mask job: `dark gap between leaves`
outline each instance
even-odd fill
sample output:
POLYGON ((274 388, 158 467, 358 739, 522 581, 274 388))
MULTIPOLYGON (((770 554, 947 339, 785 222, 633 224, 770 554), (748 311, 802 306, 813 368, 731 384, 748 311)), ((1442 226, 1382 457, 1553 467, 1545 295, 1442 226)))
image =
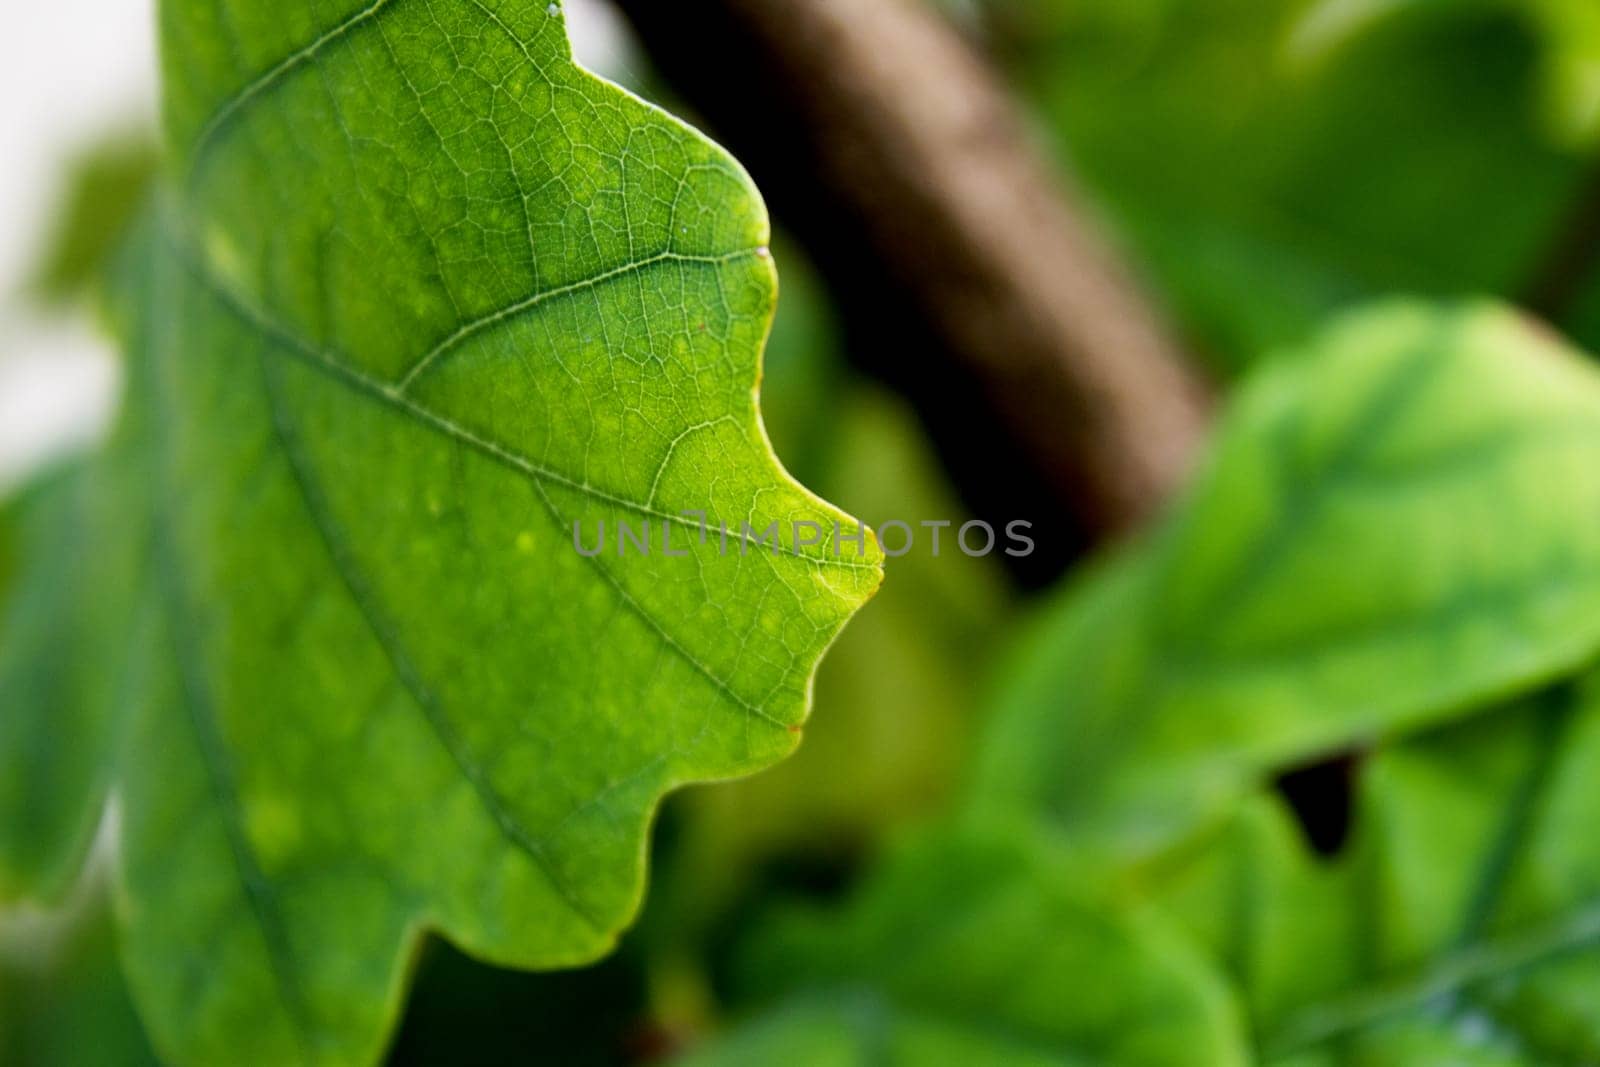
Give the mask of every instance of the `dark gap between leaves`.
POLYGON ((1352 826, 1355 791, 1361 765, 1366 754, 1364 750, 1353 749, 1280 773, 1275 780, 1275 788, 1289 805, 1307 841, 1318 855, 1329 857, 1339 854, 1348 840, 1352 826))

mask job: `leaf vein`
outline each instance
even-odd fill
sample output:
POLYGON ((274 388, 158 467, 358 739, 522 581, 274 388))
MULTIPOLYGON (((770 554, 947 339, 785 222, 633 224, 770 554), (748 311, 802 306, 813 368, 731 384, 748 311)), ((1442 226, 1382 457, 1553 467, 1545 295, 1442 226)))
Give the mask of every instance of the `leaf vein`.
POLYGON ((189 172, 191 180, 198 171, 203 158, 221 130, 251 103, 293 71, 313 58, 330 44, 346 36, 351 30, 375 17, 378 13, 391 4, 393 0, 374 0, 368 6, 336 25, 260 74, 218 105, 197 135, 191 153, 189 172))
POLYGON ((642 259, 630 261, 573 282, 526 296, 464 324, 442 340, 417 360, 402 376, 393 388, 403 396, 418 378, 425 374, 436 361, 474 335, 498 323, 551 300, 597 287, 611 280, 640 272, 665 262, 675 262, 711 265, 721 265, 760 255, 761 248, 747 248, 719 255, 698 255, 665 251, 642 259))
MULTIPOLYGON (((272 352, 287 352, 302 363, 370 400, 386 404, 499 463, 530 477, 530 481, 558 526, 564 527, 564 520, 543 486, 546 478, 589 492, 589 488, 538 468, 521 457, 396 394, 393 390, 330 358, 271 321, 215 282, 201 267, 198 277, 224 304, 273 343, 272 352)), ((789 725, 739 694, 724 680, 670 636, 658 620, 622 587, 619 581, 596 558, 584 556, 629 609, 658 634, 666 645, 746 713, 785 731, 789 725)), ((643 505, 626 504, 645 512, 643 505)))
MULTIPOLYGON (((432 429, 534 479, 550 482, 605 503, 699 532, 700 523, 600 487, 541 464, 480 435, 400 393, 394 386, 369 376, 313 346, 219 281, 190 254, 183 257, 199 281, 247 323, 276 341, 294 357, 379 402, 391 406, 432 429)), ((809 554, 787 547, 780 536, 774 551, 816 565, 848 570, 877 571, 876 565, 835 556, 809 554)), ((730 526, 728 535, 760 550, 763 546, 772 551, 772 543, 730 526)))
POLYGON ((442 706, 411 661, 398 635, 383 617, 341 538, 336 534, 319 490, 314 483, 286 418, 276 379, 266 356, 267 343, 260 361, 271 413, 273 429, 312 526, 327 553, 333 569, 364 622, 380 646, 397 680, 411 697, 440 744, 474 790, 475 795, 505 837, 534 862, 558 896, 593 933, 603 936, 604 924, 580 900, 570 885, 561 877, 541 843, 510 812, 484 770, 478 765, 444 714, 442 706))

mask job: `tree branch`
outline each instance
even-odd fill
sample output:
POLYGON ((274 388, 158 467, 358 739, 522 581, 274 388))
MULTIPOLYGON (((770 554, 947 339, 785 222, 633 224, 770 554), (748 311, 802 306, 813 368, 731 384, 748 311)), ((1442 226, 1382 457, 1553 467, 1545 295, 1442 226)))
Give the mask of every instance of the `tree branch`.
MULTIPOLYGON (((1181 483, 1207 424, 1208 397, 1124 267, 1086 223, 1077 195, 1047 165, 997 76, 938 15, 916 0, 705 0, 695 5, 620 0, 658 66, 750 167, 777 212, 806 244, 839 296, 857 359, 913 396, 967 496, 993 507, 1060 510, 1092 541, 1134 528, 1181 483)), ((1053 572, 1069 562, 1069 552, 1047 566, 1053 572)))

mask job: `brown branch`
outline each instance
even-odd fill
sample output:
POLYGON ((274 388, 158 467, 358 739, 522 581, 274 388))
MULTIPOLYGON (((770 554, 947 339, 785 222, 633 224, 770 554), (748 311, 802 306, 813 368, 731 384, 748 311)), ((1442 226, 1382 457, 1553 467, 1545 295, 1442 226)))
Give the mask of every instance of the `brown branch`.
POLYGON ((1008 479, 984 434, 1003 436, 1035 501, 1042 495, 1072 514, 1090 539, 1120 534, 1138 523, 1180 484, 1207 424, 1207 392, 1191 373, 1130 275, 1087 223, 1076 194, 1044 160, 1007 93, 980 57, 921 0, 705 0, 691 4, 622 0, 622 5, 663 73, 750 167, 779 214, 809 246, 857 327, 854 349, 868 366, 905 385, 940 431, 946 449, 985 454, 965 482, 1008 479))

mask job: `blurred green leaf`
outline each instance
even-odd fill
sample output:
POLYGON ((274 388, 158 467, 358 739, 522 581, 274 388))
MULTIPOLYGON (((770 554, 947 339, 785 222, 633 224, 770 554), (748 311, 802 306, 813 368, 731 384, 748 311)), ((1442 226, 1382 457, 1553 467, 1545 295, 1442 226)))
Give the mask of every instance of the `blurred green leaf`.
POLYGON ((1266 1062, 1293 1064, 1579 1064, 1600 1061, 1600 843, 1592 830, 1600 814, 1600 691, 1592 680, 1519 707, 1452 727, 1384 751, 1361 768, 1354 836, 1345 853, 1332 863, 1310 854, 1280 803, 1262 797, 1163 884, 1159 894, 1235 977, 1266 1062))
POLYGON ((1162 921, 1074 890, 1074 870, 1040 840, 1022 831, 969 827, 929 832, 888 859, 841 914, 791 914, 757 940, 747 967, 750 995, 777 1005, 685 1061, 695 1066, 778 1063, 799 1067, 880 1064, 932 1067, 982 1065, 1243 1064, 1244 1045, 1226 989, 1162 921))
POLYGON ((124 133, 94 145, 70 164, 64 178, 64 190, 32 284, 33 292, 46 301, 60 303, 83 295, 94 285, 108 265, 118 242, 124 239, 157 176, 158 154, 149 138, 124 133))
POLYGON ((0 916, 0 1061, 11 1067, 61 1067, 90 1063, 98 1067, 154 1067, 157 1061, 139 1023, 118 966, 112 918, 105 886, 97 880, 66 911, 50 916, 0 916))
POLYGON ((1358 763, 1354 836, 1332 860, 1313 852, 1281 798, 1257 793, 1223 825, 1148 866, 1107 877, 1046 839, 980 822, 934 831, 887 861, 843 913, 791 912, 757 935, 746 962, 744 989, 761 1008, 750 1022, 686 1060, 695 1067, 727 1063, 856 1064, 1224 1064, 1514 1067, 1595 1062, 1600 1047, 1600 846, 1592 831, 1600 812, 1600 676, 1590 676, 1485 714, 1411 736, 1358 763))
MULTIPOLYGON (((706 138, 573 65, 558 5, 321 5, 168 0, 160 12, 174 186, 118 266, 113 315, 128 345, 131 386, 121 449, 143 476, 129 480, 154 526, 147 619, 123 628, 129 753, 118 771, 120 916, 129 979, 157 1047, 173 1062, 364 1063, 378 1058, 405 994, 405 962, 423 929, 436 929, 476 957, 510 966, 555 969, 604 956, 640 904, 649 818, 669 789, 766 768, 796 746, 816 660, 880 578, 876 546, 832 554, 831 528, 854 523, 790 479, 769 450, 753 396, 775 293, 764 210, 745 173, 706 138), (655 551, 618 557, 617 523, 649 520, 655 551), (738 524, 781 524, 782 551, 745 550, 738 524), (610 551, 592 558, 573 550, 573 523, 610 530, 610 551), (736 526, 728 553, 681 514, 692 508, 736 526), (800 546, 789 523, 814 521, 830 540, 800 546), (662 555, 667 528, 685 559, 662 555)), ((31 685, 0 695, 0 707, 23 723, 50 721, 31 685)))
POLYGON ((978 768, 976 819, 932 833, 879 869, 843 913, 792 913, 756 934, 737 985, 755 1017, 690 1063, 992 1063, 1582 1064, 1600 1054, 1592 990, 1600 975, 1600 851, 1592 845, 1600 755, 1600 679, 1508 708, 1504 698, 1581 671, 1600 645, 1600 372, 1552 336, 1500 308, 1393 304, 1343 320, 1309 347, 1261 370, 1236 399, 1192 491, 1160 531, 1089 569, 1026 642, 978 768), (1280 799, 1256 792, 1265 771, 1351 743, 1380 750, 1358 760, 1355 838, 1335 861, 1316 856, 1280 799), (1210 815, 1207 833, 1179 836, 1210 815))
POLYGON ((1577 669, 1600 649, 1600 374, 1583 357, 1512 313, 1483 305, 1445 311, 1401 303, 1345 319, 1302 352, 1266 368, 1237 396, 1190 494, 1158 533, 1072 588, 1043 616, 1013 663, 979 760, 973 799, 978 805, 1040 812, 1075 834, 1134 856, 1161 845, 1178 830, 1225 809, 1262 773, 1313 756, 1442 722, 1577 669))
MULTIPOLYGON (((1432 296, 1520 295, 1558 240, 1584 183, 1586 161, 1551 144, 1537 120, 1542 48, 1528 20, 1498 4, 1417 3, 1334 48, 1313 49, 1314 10, 1302 0, 991 0, 1021 81, 1038 101, 1077 173, 1090 185, 1195 342, 1221 368, 1236 368, 1279 344, 1300 342, 1330 311, 1396 293, 1432 296)), ((1358 14, 1370 5, 1340 3, 1337 11, 1358 14)))
POLYGON ((1558 135, 1577 143, 1593 143, 1600 135, 1600 7, 1586 0, 1523 0, 1543 28, 1549 57, 1547 61, 1548 97, 1552 124, 1558 135))
POLYGON ((1542 102, 1551 136, 1576 147, 1593 141, 1600 128, 1600 8, 1587 0, 1474 0, 1447 5, 1428 0, 1318 0, 1307 8, 1295 26, 1291 44, 1304 54, 1325 53, 1344 46, 1352 37, 1381 28, 1386 20, 1421 13, 1431 15, 1443 10, 1453 15, 1467 9, 1475 14, 1500 11, 1522 16, 1537 33, 1541 48, 1544 89, 1542 102))
POLYGON ((15 553, 13 583, 0 589, 0 902, 60 903, 71 890, 96 828, 122 735, 123 669, 129 658, 130 618, 138 577, 141 542, 136 530, 124 526, 119 483, 132 474, 126 466, 80 459, 48 472, 0 506, 0 527, 15 553))
POLYGON ((80 721, 88 707, 75 690, 81 678, 71 670, 76 625, 74 598, 64 593, 83 557, 82 469, 76 466, 51 472, 0 507, 0 526, 6 530, 15 582, 0 590, 0 694, 6 698, 0 705, 0 899, 60 899, 71 886, 99 818, 103 795, 101 723, 80 721))

